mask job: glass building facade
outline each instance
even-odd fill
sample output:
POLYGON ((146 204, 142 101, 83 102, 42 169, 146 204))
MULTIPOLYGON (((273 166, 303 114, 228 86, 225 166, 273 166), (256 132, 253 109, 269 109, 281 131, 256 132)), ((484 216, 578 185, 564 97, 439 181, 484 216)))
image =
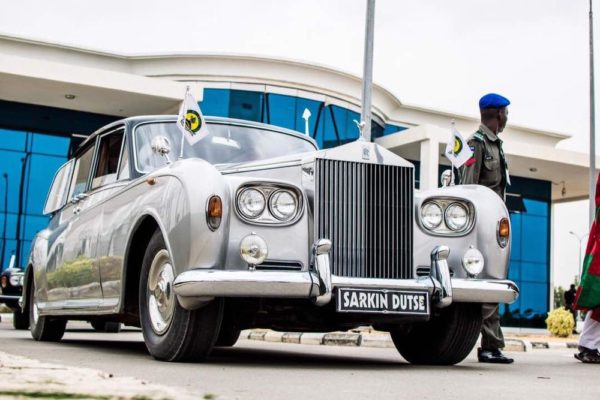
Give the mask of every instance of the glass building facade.
MULTIPOLYGON (((0 221, 0 267, 5 270, 12 255, 18 256, 15 265, 22 266, 26 263, 32 239, 37 232, 46 226, 48 219, 42 214, 47 192, 55 172, 86 135, 119 117, 0 101, 0 221)), ((512 177, 512 184, 507 191, 519 194, 525 207, 511 210, 513 236, 509 278, 517 283, 521 289, 520 297, 515 303, 501 307, 503 323, 510 326, 544 327, 545 313, 549 310, 550 276, 550 222, 551 182, 512 177)), ((333 147, 358 139, 359 132, 354 121, 360 120, 359 113, 341 106, 310 99, 280 94, 241 90, 206 88, 200 106, 205 115, 236 118, 272 124, 304 133, 306 128, 302 115, 307 108, 311 114, 308 123, 308 131, 321 148, 333 147)), ((382 125, 374 121, 372 125, 372 139, 395 133, 408 128, 394 125, 382 125)), ((419 175, 420 162, 413 160, 417 180, 419 175)))
MULTIPOLYGON (((333 147, 356 140, 360 134, 354 121, 360 121, 360 114, 346 108, 316 100, 280 94, 241 90, 221 89, 205 89, 203 99, 200 104, 203 114, 207 115, 236 118, 271 124, 304 133, 306 129, 305 120, 301 117, 307 108, 311 115, 308 122, 308 133, 318 144, 319 148, 326 148, 333 147)), ((407 129, 404 127, 389 125, 383 126, 373 121, 372 126, 372 139, 407 129)))

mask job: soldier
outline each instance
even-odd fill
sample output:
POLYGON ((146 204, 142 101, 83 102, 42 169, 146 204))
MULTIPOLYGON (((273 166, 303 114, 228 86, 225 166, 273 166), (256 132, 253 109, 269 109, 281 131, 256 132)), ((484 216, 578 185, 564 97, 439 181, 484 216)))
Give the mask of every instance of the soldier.
MULTIPOLYGON (((504 130, 507 122, 508 112, 507 107, 511 101, 500 95, 492 93, 484 95, 480 100, 479 104, 481 119, 481 125, 467 142, 473 151, 473 156, 466 162, 461 175, 461 184, 477 184, 486 186, 494 191, 505 201, 505 188, 510 182, 508 172, 508 168, 502 148, 502 141, 497 135, 504 130)), ((484 304, 482 308, 483 320, 481 346, 478 350, 478 358, 479 362, 508 364, 514 362, 512 358, 507 357, 499 350, 505 346, 504 339, 500 324, 500 318, 498 304, 484 304)))

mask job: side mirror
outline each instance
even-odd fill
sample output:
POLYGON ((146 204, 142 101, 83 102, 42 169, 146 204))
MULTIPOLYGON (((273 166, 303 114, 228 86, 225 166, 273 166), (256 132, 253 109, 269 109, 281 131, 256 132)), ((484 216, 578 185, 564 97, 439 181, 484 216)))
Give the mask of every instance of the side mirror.
POLYGON ((442 187, 445 187, 453 185, 452 178, 452 171, 449 169, 443 171, 440 178, 442 187))
POLYGON ((153 151, 161 156, 165 157, 167 161, 167 165, 171 163, 168 156, 171 150, 170 143, 168 138, 164 136, 157 136, 152 140, 151 147, 153 151))

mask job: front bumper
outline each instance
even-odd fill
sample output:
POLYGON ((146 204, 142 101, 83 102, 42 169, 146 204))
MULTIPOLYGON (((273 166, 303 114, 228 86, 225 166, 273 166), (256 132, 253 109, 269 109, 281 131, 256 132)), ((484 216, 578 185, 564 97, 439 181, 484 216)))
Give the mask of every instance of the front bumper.
POLYGON ((336 287, 428 291, 435 307, 446 307, 453 302, 496 303, 512 303, 518 297, 519 289, 514 283, 508 280, 451 279, 446 259, 449 252, 445 246, 436 247, 431 253, 431 276, 414 279, 373 279, 341 277, 330 274, 327 242, 318 241, 313 248, 313 254, 315 261, 315 271, 307 272, 251 271, 230 271, 197 269, 184 272, 174 280, 174 290, 183 307, 193 309, 215 297, 258 297, 281 298, 300 298, 313 299, 317 305, 329 304, 336 287))

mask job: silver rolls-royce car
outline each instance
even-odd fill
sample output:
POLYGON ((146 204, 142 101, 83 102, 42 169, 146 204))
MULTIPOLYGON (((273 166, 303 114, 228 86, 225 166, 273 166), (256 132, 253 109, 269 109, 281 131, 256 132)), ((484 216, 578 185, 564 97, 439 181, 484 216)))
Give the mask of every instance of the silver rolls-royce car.
POLYGON ((390 333, 400 354, 412 364, 453 364, 462 361, 475 345, 482 323, 481 303, 508 303, 515 300, 519 289, 506 279, 510 245, 510 224, 507 209, 496 194, 483 186, 451 186, 428 191, 415 190, 414 165, 376 144, 360 140, 331 149, 319 150, 311 138, 285 129, 233 119, 207 118, 209 135, 192 146, 182 136, 174 116, 131 117, 111 124, 92 134, 56 173, 44 210, 51 218, 48 226, 35 237, 27 268, 21 306, 29 312, 32 337, 37 340, 60 341, 68 320, 83 320, 98 324, 112 322, 141 327, 147 349, 154 358, 168 361, 205 360, 214 346, 233 346, 244 328, 265 328, 290 331, 336 331, 368 325, 390 333))

